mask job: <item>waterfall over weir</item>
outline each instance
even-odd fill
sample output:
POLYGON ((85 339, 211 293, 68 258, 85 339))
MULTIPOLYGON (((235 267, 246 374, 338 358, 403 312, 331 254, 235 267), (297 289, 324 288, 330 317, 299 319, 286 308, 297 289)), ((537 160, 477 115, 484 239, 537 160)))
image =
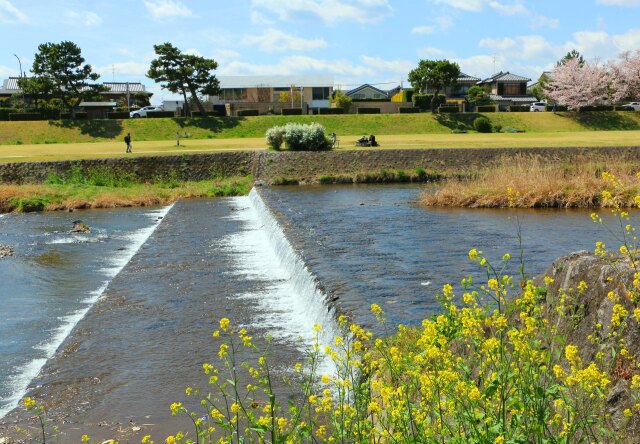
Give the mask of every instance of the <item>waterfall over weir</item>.
MULTIPOLYGON (((239 297, 249 299, 259 307, 263 317, 255 320, 256 324, 271 331, 274 338, 294 342, 303 348, 308 347, 315 342, 314 324, 320 324, 323 329, 320 338, 321 345, 330 344, 338 333, 335 310, 329 303, 327 296, 321 289, 318 281, 292 246, 280 226, 263 200, 258 190, 254 188, 247 197, 234 198, 235 212, 230 217, 242 223, 241 231, 226 238, 221 244, 235 257, 235 266, 240 273, 245 274, 246 278, 262 282, 262 291, 240 295, 239 297)), ((331 367, 329 363, 325 363, 325 371, 331 367)))

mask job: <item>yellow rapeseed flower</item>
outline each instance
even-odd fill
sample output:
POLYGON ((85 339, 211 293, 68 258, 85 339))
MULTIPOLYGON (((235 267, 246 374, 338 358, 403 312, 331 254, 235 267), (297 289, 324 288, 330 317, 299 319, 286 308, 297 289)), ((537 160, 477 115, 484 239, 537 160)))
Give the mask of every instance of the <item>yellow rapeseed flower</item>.
POLYGON ((227 318, 223 318, 219 320, 220 327, 225 333, 230 325, 230 320, 227 318))

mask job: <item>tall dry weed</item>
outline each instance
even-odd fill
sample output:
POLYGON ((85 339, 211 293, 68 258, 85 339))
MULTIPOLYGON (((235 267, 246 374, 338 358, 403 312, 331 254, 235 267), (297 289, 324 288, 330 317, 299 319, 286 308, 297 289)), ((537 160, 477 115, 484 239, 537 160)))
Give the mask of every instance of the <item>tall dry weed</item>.
POLYGON ((622 206, 633 206, 633 197, 640 189, 640 181, 636 175, 640 169, 640 163, 608 156, 578 156, 570 160, 551 159, 530 155, 518 155, 503 158, 491 166, 480 172, 472 179, 453 179, 446 181, 436 193, 425 193, 421 200, 423 204, 431 206, 449 206, 478 208, 487 207, 506 207, 513 205, 524 208, 584 208, 606 206, 602 201, 601 194, 609 185, 601 177, 603 172, 610 172, 623 183, 624 190, 622 206), (510 197, 507 190, 512 190, 510 197))

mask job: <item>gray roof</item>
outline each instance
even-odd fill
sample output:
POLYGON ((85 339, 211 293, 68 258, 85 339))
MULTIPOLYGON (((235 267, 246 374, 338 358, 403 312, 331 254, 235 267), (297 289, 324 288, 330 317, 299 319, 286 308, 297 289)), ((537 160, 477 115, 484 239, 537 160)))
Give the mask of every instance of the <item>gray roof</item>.
POLYGON ((500 72, 490 77, 479 82, 479 83, 506 82, 528 82, 532 79, 505 72, 500 72))
POLYGON ((536 102, 539 100, 534 96, 507 96, 503 95, 489 94, 490 100, 498 102, 503 101, 518 102, 529 103, 536 102))
POLYGON ((461 72, 458 78, 457 79, 458 82, 477 82, 481 80, 481 79, 461 72))
POLYGON ((369 84, 364 84, 344 93, 348 96, 350 96, 364 89, 369 88, 377 92, 378 92, 386 97, 389 96, 387 92, 373 86, 369 84))
MULTIPOLYGON (((101 94, 117 94, 126 93, 128 84, 129 93, 146 92, 144 85, 139 82, 104 82, 102 85, 109 89, 105 91, 101 94)), ((0 94, 12 94, 22 92, 18 85, 19 77, 10 77, 3 81, 3 85, 0 90, 0 94)))
POLYGON ((302 87, 333 87, 334 83, 334 76, 320 75, 264 75, 260 76, 217 76, 220 83, 220 88, 226 89, 229 88, 248 88, 263 87, 268 88, 270 87, 281 88, 293 86, 302 87))

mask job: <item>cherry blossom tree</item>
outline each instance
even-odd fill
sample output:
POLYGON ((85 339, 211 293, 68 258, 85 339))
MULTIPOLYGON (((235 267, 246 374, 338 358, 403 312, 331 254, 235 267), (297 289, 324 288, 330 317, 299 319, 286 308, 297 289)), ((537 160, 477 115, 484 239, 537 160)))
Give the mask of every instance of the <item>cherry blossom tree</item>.
POLYGON ((570 58, 555 68, 550 82, 545 85, 544 90, 546 96, 553 102, 561 105, 565 105, 571 110, 579 110, 584 107, 590 106, 605 105, 612 103, 612 87, 613 81, 612 70, 607 66, 600 65, 597 61, 593 63, 585 62, 581 63, 578 58, 570 58))
POLYGON ((640 99, 640 49, 634 52, 636 53, 626 52, 621 54, 619 63, 611 63, 613 99, 616 102, 640 99))

